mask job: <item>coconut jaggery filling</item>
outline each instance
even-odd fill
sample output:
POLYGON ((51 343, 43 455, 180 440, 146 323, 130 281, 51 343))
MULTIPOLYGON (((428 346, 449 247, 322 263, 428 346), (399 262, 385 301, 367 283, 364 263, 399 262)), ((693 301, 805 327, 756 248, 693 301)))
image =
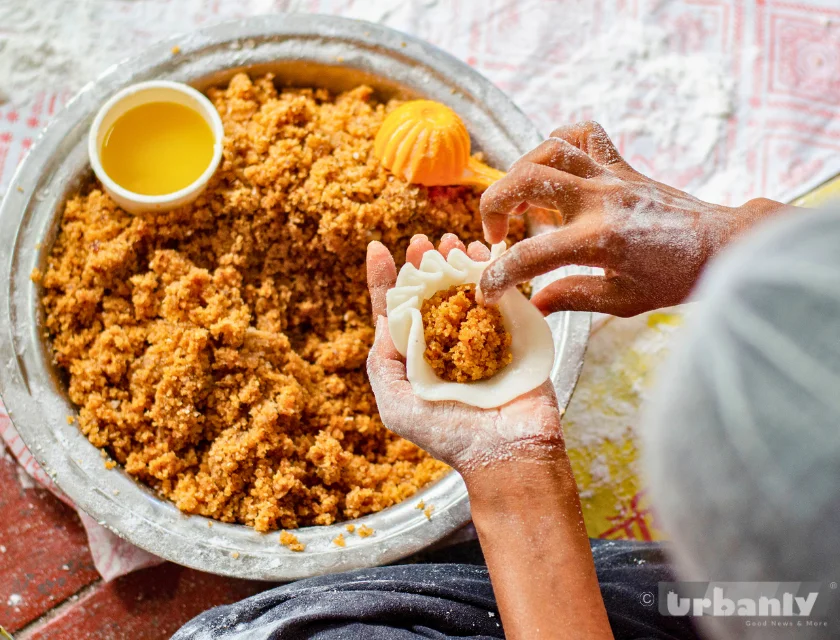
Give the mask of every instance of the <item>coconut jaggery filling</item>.
MULTIPOLYGON (((94 445, 105 450, 130 473, 187 512, 250 525, 261 531, 329 524, 380 510, 403 500, 447 471, 447 467, 383 427, 363 366, 373 337, 364 265, 367 242, 380 239, 401 263, 411 235, 422 232, 433 238, 456 228, 465 241, 480 239, 479 192, 463 187, 424 188, 404 183, 381 168, 372 151, 374 137, 386 113, 400 103, 380 104, 364 85, 335 97, 322 90, 277 90, 270 75, 253 80, 240 73, 226 87, 208 92, 225 124, 224 160, 205 193, 193 204, 168 213, 131 216, 120 210, 96 183, 68 201, 45 272, 32 274, 43 286, 43 304, 57 364, 68 374, 69 396, 79 408, 79 427, 94 445)), ((513 240, 523 236, 520 226, 513 228, 513 240)))
POLYGON ((511 362, 511 337, 505 327, 501 313, 497 307, 477 304, 475 297, 475 285, 468 284, 455 286, 437 292, 423 303, 421 310, 426 346, 424 358, 440 378, 454 382, 470 382, 490 378, 511 362))

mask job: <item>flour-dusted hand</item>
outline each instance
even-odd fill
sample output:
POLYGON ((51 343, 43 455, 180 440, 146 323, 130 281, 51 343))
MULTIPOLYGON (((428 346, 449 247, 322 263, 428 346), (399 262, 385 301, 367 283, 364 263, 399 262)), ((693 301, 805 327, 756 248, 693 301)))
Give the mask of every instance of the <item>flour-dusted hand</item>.
MULTIPOLYGON (((469 493, 472 517, 490 573, 507 638, 613 638, 599 588, 573 472, 565 449, 556 395, 550 382, 496 409, 482 409, 455 402, 429 402, 416 397, 406 376, 406 366, 390 337, 386 315, 386 292, 396 284, 397 272, 391 253, 378 241, 368 245, 367 274, 376 325, 376 338, 368 358, 368 373, 382 420, 386 426, 461 472, 469 493), (558 605, 557 594, 565 594, 558 605)), ((423 254, 435 248, 425 236, 414 236, 406 253, 406 260, 419 267, 423 254)), ((446 234, 437 248, 445 257, 455 248, 466 249, 457 236, 446 234)), ((480 243, 473 243, 465 251, 472 259, 486 261, 491 253, 480 243)))
POLYGON ((706 262, 737 235, 785 206, 765 199, 754 200, 737 209, 710 204, 641 175, 626 163, 599 124, 588 122, 556 129, 546 141, 514 163, 506 177, 492 185, 482 196, 481 207, 486 239, 496 244, 506 237, 509 215, 521 215, 530 205, 559 210, 564 222, 560 229, 519 242, 486 269, 479 287, 487 303, 497 300, 506 289, 562 266, 573 264, 604 268, 604 276, 568 276, 538 292, 531 301, 546 314, 559 310, 596 311, 624 317, 683 302, 689 296, 706 262))
MULTIPOLYGON (((501 407, 485 410, 454 402, 431 402, 422 400, 414 394, 406 375, 405 363, 391 340, 386 317, 386 292, 395 285, 397 273, 393 258, 387 248, 379 242, 372 242, 367 249, 367 277, 376 325, 376 338, 368 358, 367 369, 382 420, 388 428, 464 473, 493 460, 513 455, 532 456, 564 449, 559 407, 554 390, 549 382, 501 407)), ((475 260, 489 259, 489 249, 477 241, 466 248, 456 236, 448 234, 442 238, 438 250, 446 257, 452 249, 459 248, 475 260)), ((406 253, 407 260, 418 267, 425 252, 435 248, 425 236, 414 236, 406 253)))

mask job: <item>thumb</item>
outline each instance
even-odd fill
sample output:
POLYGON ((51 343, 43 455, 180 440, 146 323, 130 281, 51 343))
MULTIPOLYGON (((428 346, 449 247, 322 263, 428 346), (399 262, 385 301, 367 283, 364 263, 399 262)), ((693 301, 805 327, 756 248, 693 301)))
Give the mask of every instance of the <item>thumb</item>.
POLYGON ((531 302, 545 315, 560 311, 573 311, 596 312, 619 316, 627 315, 626 297, 618 280, 599 276, 572 275, 559 279, 542 289, 532 296, 531 302))
POLYGON ((395 286, 397 275, 395 263, 390 251, 380 242, 373 241, 368 244, 366 260, 366 274, 374 319, 387 314, 387 306, 386 295, 388 290, 395 286))
POLYGON ((406 366, 395 346, 388 330, 388 322, 386 316, 379 316, 376 321, 376 327, 374 343, 368 355, 367 364, 368 377, 378 403, 383 403, 398 398, 404 398, 411 395, 411 387, 406 376, 406 366))

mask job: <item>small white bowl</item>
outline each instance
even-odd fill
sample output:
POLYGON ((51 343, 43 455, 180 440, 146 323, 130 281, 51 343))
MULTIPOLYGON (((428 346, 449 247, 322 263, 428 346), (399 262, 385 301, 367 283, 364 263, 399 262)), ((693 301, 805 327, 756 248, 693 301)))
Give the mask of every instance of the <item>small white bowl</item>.
POLYGON ((221 118, 211 101, 197 90, 185 84, 168 81, 151 81, 132 85, 120 91, 104 104, 97 114, 91 127, 88 139, 88 151, 93 171, 110 197, 122 208, 130 213, 163 212, 194 201, 203 191, 221 161, 224 131, 221 118), (119 185, 107 175, 101 164, 100 154, 104 137, 116 120, 130 109, 151 102, 174 102, 192 109, 204 118, 211 129, 214 137, 214 149, 212 158, 206 170, 190 185, 173 193, 158 195, 145 195, 132 192, 119 185))

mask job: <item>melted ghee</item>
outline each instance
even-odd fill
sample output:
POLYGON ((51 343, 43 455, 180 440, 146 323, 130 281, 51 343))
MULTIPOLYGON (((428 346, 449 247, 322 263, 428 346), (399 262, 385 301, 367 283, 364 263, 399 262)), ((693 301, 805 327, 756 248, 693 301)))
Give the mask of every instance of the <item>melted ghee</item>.
POLYGON ((188 186, 198 179, 211 163, 214 150, 214 138, 211 128, 200 114, 187 106, 172 102, 151 102, 130 109, 116 120, 105 135, 100 154, 103 169, 112 180, 129 191, 144 195, 161 195, 173 193, 188 186))

